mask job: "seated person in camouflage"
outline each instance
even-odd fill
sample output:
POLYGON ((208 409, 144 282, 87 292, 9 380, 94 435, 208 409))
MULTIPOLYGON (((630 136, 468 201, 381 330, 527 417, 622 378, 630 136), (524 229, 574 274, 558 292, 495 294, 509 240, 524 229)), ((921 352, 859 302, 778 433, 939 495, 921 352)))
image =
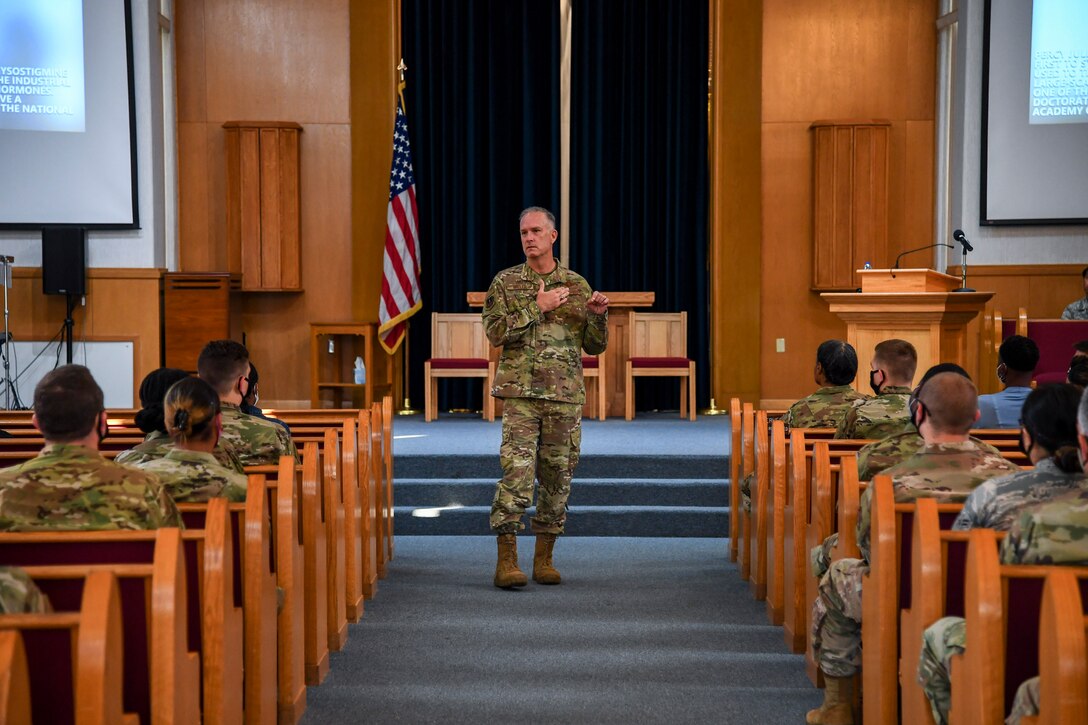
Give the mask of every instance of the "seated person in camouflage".
POLYGON ((856 377, 858 364, 856 352, 852 346, 841 340, 827 340, 818 347, 814 376, 819 389, 810 395, 794 403, 783 418, 787 428, 836 428, 845 413, 856 400, 864 400, 866 396, 854 390, 851 384, 856 377))
POLYGON ((281 426, 290 434, 290 427, 283 421, 279 419, 266 416, 261 408, 256 406, 260 399, 259 390, 259 376, 257 368, 250 361, 250 373, 248 377, 250 384, 249 389, 240 407, 243 413, 267 420, 281 426))
MULTIPOLYGON (((924 442, 917 430, 911 427, 911 429, 867 444, 860 449, 857 456, 859 481, 870 481, 876 475, 916 454, 924 446, 924 442)), ((953 363, 939 363, 928 370, 913 393, 914 398, 925 382, 937 374, 943 372, 953 372, 970 380, 970 377, 962 367, 953 363)), ((996 455, 1001 453, 990 444, 973 437, 970 439, 996 455)))
POLYGON ((0 566, 0 614, 41 613, 47 613, 52 610, 48 598, 21 568, 10 566, 0 566))
POLYGON ((273 465, 278 463, 281 456, 288 455, 297 458, 297 453, 290 435, 280 426, 272 422, 243 413, 239 407, 248 393, 251 384, 249 379, 250 367, 248 351, 243 345, 230 340, 218 340, 207 343, 198 359, 199 377, 210 385, 219 395, 222 408, 222 429, 221 439, 237 454, 243 465, 273 465))
MULTIPOLYGON (((911 406, 912 423, 918 428, 926 444, 918 454, 885 472, 893 478, 896 502, 910 502, 923 497, 933 497, 945 502, 961 500, 982 481, 1015 470, 1016 466, 972 443, 967 433, 978 414, 977 393, 971 381, 955 373, 937 374, 924 385, 911 406)), ((870 486, 861 497, 856 539, 864 559, 841 559, 833 562, 822 576, 812 614, 811 636, 814 656, 825 679, 825 698, 822 707, 808 712, 807 723, 852 723, 852 679, 859 669, 861 661, 861 582, 868 570, 872 490, 870 486)))
POLYGON ((913 344, 899 339, 891 339, 877 343, 871 362, 869 382, 876 397, 855 401, 854 405, 845 413, 836 430, 835 439, 879 439, 910 429, 910 422, 907 406, 917 365, 917 354, 913 344))
POLYGON ((165 418, 167 428, 174 445, 163 457, 148 460, 138 465, 140 469, 154 473, 159 477, 170 496, 177 502, 203 502, 215 497, 223 497, 235 502, 245 501, 247 477, 220 464, 212 454, 220 435, 221 427, 221 411, 219 397, 209 385, 198 378, 187 377, 172 386, 165 396, 165 418))
POLYGON ((1085 296, 1078 299, 1070 303, 1064 310, 1061 316, 1062 320, 1088 320, 1088 266, 1082 270, 1082 283, 1084 288, 1085 296))
MULTIPOLYGON (((1081 447, 1088 452, 1088 439, 1078 427, 1078 408, 1082 406, 1088 419, 1088 398, 1080 405, 1081 396, 1070 385, 1056 384, 1042 387, 1032 392, 1022 408, 1023 424, 1021 443, 1035 467, 985 482, 971 493, 952 528, 962 530, 978 527, 1007 531, 1022 514, 1050 500, 1063 500, 1069 492, 1088 493, 1088 478, 1083 471, 1079 455, 1081 447)), ((947 723, 951 699, 950 662, 952 655, 963 652, 966 639, 965 620, 960 617, 943 617, 925 630, 917 675, 929 700, 937 723, 947 723)))
POLYGON ((1031 384, 1040 355, 1036 343, 1027 337, 1017 335, 1013 335, 1003 341, 998 352, 999 361, 996 371, 997 378, 1005 385, 1004 391, 997 393, 980 396, 979 403, 981 415, 974 427, 982 429, 1013 428, 1019 427, 1020 411, 1026 398, 1031 391, 1031 384))
MULTIPOLYGON (((192 377, 184 370, 169 368, 160 368, 149 373, 142 381, 139 392, 142 407, 135 417, 135 424, 146 434, 144 442, 117 455, 114 460, 118 463, 137 466, 147 461, 162 457, 175 446, 167 431, 164 416, 163 400, 166 393, 174 383, 192 377)), ((237 456, 221 442, 212 453, 221 464, 239 473, 243 473, 243 467, 237 456)))
POLYGON ((19 465, 0 471, 0 531, 54 530, 147 529, 181 525, 180 514, 155 475, 117 464, 102 457, 97 450, 108 429, 102 391, 87 368, 79 365, 65 365, 46 374, 35 388, 33 422, 45 438, 45 445, 37 457, 19 465))

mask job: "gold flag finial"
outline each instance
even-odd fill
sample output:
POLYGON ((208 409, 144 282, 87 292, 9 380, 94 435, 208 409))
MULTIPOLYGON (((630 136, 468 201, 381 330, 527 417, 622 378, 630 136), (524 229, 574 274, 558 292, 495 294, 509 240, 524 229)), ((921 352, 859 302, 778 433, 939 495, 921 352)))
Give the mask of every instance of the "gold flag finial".
POLYGON ((407 69, 407 67, 402 58, 401 58, 397 68, 400 74, 400 81, 404 83, 405 77, 405 72, 407 69))

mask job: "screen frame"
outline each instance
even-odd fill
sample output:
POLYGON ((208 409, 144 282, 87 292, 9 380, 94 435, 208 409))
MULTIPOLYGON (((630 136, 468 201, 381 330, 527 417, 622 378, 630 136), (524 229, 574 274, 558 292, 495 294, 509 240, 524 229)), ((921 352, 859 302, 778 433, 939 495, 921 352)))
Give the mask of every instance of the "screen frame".
POLYGON ((981 113, 979 193, 979 226, 1067 226, 1088 224, 1088 217, 1011 219, 990 219, 987 215, 987 188, 988 172, 987 163, 989 111, 991 31, 991 9, 993 0, 985 0, 983 22, 981 113))
POLYGON ((141 230, 139 215, 139 202, 136 109, 134 52, 131 0, 122 0, 125 23, 126 53, 126 61, 128 89, 129 155, 131 174, 132 222, 101 222, 91 223, 79 222, 59 223, 54 221, 26 222, 0 222, 0 231, 40 231, 45 227, 80 227, 90 230, 141 230))

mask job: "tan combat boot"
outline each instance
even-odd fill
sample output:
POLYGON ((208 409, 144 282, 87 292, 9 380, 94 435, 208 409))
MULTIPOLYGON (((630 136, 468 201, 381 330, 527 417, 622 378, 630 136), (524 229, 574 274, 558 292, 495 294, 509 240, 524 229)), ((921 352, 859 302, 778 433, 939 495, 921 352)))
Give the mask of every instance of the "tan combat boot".
POLYGON ((525 586, 528 580, 527 575, 518 568, 518 559, 516 539, 516 534, 501 534, 497 536, 498 554, 494 582, 495 587, 506 588, 525 586))
POLYGON ((853 677, 830 677, 825 674, 824 701, 820 708, 809 711, 806 717, 806 724, 811 725, 853 725, 853 704, 852 691, 853 677))
POLYGON ((557 535, 540 533, 536 537, 533 571, 533 580, 538 583, 548 585, 556 585, 562 583, 560 574, 554 567, 552 561, 552 554, 557 535))

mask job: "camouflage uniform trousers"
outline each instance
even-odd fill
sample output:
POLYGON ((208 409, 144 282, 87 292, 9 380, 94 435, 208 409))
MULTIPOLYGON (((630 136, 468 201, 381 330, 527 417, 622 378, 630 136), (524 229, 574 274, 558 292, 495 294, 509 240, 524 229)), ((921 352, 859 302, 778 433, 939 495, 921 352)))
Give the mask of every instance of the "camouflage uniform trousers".
POLYGON ((51 608, 47 597, 24 571, 16 567, 0 566, 0 614, 37 613, 49 612, 51 608))
POLYGON ((490 518, 491 527, 496 534, 516 533, 524 528, 520 518, 532 503, 534 478, 539 480, 536 515, 531 519, 533 533, 563 534, 572 477, 579 458, 581 435, 581 404, 526 398, 505 398, 504 403, 502 441, 500 451, 500 459, 504 474, 497 487, 490 518))
MULTIPOLYGON (((930 704, 935 722, 939 725, 947 725, 951 704, 951 656, 964 653, 966 645, 966 623, 962 617, 943 617, 927 628, 923 634, 923 644, 918 664, 918 679, 930 704)), ((1023 716, 1038 715, 1039 681, 1037 677, 1023 682, 1017 691, 1011 712, 1006 720, 1007 725, 1017 725, 1023 716)))
POLYGON ((814 658, 820 669, 827 677, 851 677, 859 671, 861 664, 861 599, 862 577, 869 572, 869 565, 862 559, 841 559, 834 562, 820 581, 817 598, 812 611, 811 635, 814 658))

